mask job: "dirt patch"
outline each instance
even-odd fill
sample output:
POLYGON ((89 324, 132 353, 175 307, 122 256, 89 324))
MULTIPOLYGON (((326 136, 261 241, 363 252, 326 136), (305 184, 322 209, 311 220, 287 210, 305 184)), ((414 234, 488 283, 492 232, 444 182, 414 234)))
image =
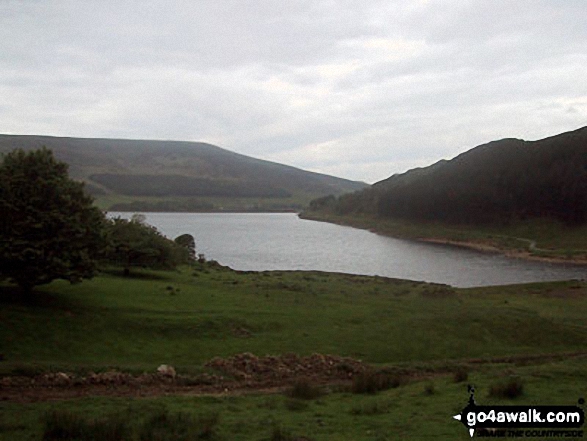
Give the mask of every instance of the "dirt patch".
POLYGON ((315 354, 304 357, 293 354, 259 357, 249 353, 245 353, 226 358, 214 358, 204 366, 211 372, 193 376, 171 375, 159 373, 145 373, 137 376, 117 371, 112 371, 81 376, 65 372, 43 374, 32 377, 14 376, 0 378, 0 401, 30 402, 67 399, 88 396, 131 396, 141 397, 165 395, 239 394, 249 391, 279 391, 289 386, 297 380, 304 379, 315 384, 339 384, 352 381, 353 376, 368 369, 368 365, 357 360, 329 355, 315 354))
POLYGON ((314 354, 310 356, 302 357, 295 354, 287 354, 280 356, 272 356, 258 357, 250 353, 246 353, 227 358, 215 358, 206 364, 207 367, 219 372, 228 377, 241 381, 257 383, 259 382, 283 384, 301 378, 306 378, 318 382, 328 380, 340 380, 351 379, 355 375, 366 370, 368 366, 357 360, 330 355, 314 354))
POLYGON ((545 256, 534 253, 541 250, 537 248, 533 248, 528 250, 520 249, 507 249, 496 245, 487 241, 460 241, 441 238, 418 238, 417 240, 424 242, 442 245, 446 245, 470 249, 483 252, 501 254, 507 257, 551 263, 570 263, 580 265, 587 265, 587 254, 583 255, 578 255, 566 257, 562 256, 545 256))
POLYGON ((137 376, 117 371, 112 371, 79 376, 65 372, 49 373, 33 377, 15 376, 0 378, 0 401, 33 402, 70 399, 92 396, 135 397, 152 397, 166 395, 190 396, 197 395, 239 395, 249 393, 281 393, 300 380, 319 386, 327 385, 350 386, 355 377, 370 372, 378 372, 393 375, 406 381, 411 381, 449 374, 464 366, 474 370, 475 366, 491 364, 531 365, 578 357, 587 357, 586 351, 572 353, 511 355, 513 356, 455 360, 445 365, 431 366, 395 367, 391 366, 381 369, 375 369, 371 366, 358 360, 330 355, 314 354, 310 356, 299 356, 295 354, 258 357, 250 353, 239 354, 228 358, 214 358, 205 365, 209 372, 194 376, 171 375, 167 373, 145 373, 137 376))

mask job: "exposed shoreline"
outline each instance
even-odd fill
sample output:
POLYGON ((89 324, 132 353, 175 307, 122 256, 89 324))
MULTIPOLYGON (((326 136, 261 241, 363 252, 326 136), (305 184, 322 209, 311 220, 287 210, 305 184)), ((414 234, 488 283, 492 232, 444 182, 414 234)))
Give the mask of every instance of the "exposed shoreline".
POLYGON ((327 216, 323 217, 307 213, 300 213, 299 217, 303 219, 311 220, 330 223, 366 230, 384 236, 427 243, 465 248, 486 253, 500 254, 506 257, 546 263, 587 266, 587 250, 584 255, 570 257, 548 256, 544 256, 533 254, 531 250, 540 251, 549 251, 537 249, 534 245, 534 241, 522 238, 512 238, 522 241, 529 242, 528 250, 512 249, 505 248, 486 242, 482 242, 470 240, 456 240, 448 238, 435 236, 430 237, 413 235, 399 234, 395 234, 384 228, 379 228, 372 222, 362 222, 357 219, 344 219, 340 217, 331 217, 327 216))
MULTIPOLYGON (((587 266, 587 257, 572 258, 552 257, 541 256, 535 255, 528 251, 505 249, 489 244, 480 243, 469 241, 458 241, 441 238, 418 238, 413 240, 429 243, 461 247, 478 251, 503 255, 507 257, 541 262, 562 264, 585 265, 587 266)), ((386 234, 373 231, 378 234, 386 234)))

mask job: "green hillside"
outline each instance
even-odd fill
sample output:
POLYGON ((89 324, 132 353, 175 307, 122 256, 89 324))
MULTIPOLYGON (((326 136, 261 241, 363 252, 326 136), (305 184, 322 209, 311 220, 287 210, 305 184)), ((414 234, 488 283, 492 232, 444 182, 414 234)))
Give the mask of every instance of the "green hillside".
POLYGON ((346 180, 241 155, 210 144, 194 142, 67 138, 31 136, 0 135, 0 153, 5 153, 15 148, 30 150, 44 146, 52 150, 58 159, 69 164, 71 177, 85 181, 87 190, 94 195, 101 208, 124 211, 200 211, 223 210, 271 211, 298 210, 314 198, 330 194, 338 195, 365 187, 366 184, 346 180))
POLYGON ((326 197, 314 200, 305 216, 369 227, 396 235, 423 238, 445 238, 461 241, 478 240, 489 241, 493 246, 498 242, 510 242, 506 247, 521 247, 543 252, 540 247, 566 248, 565 253, 585 252, 587 246, 585 234, 587 222, 587 127, 534 142, 515 139, 505 139, 478 146, 448 161, 444 160, 430 166, 391 176, 367 189, 336 198, 326 197), (568 236, 574 238, 571 247, 556 242, 568 236), (543 240, 547 243, 535 245, 536 240, 543 240))
POLYGON ((90 281, 74 285, 59 281, 36 290, 34 303, 26 303, 12 286, 0 282, 0 440, 177 440, 181 439, 236 440, 371 440, 470 439, 462 425, 451 418, 468 403, 467 383, 475 385, 479 404, 568 405, 585 396, 587 283, 563 282, 463 289, 404 280, 315 272, 236 272, 213 264, 168 272, 140 271, 132 278, 122 277, 122 271, 106 272, 90 281), (97 425, 110 426, 120 416, 129 430, 138 433, 152 418, 182 412, 183 419, 163 427, 169 436, 102 436, 97 425), (180 438, 172 429, 188 419, 185 413, 194 419, 214 413, 213 435, 180 438), (93 437, 49 436, 56 431, 86 422, 93 437), (176 377, 160 377, 155 370, 164 363, 177 369, 176 377), (360 387, 369 379, 389 379, 374 390, 360 387), (50 412, 59 412, 54 425, 46 423, 50 412), (514 380, 515 395, 508 393, 514 380), (361 368, 373 374, 361 376, 361 368))

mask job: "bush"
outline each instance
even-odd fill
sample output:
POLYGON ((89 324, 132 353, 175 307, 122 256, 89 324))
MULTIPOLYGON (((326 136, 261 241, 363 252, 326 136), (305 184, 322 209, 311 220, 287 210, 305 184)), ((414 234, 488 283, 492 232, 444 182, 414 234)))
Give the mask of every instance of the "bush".
POLYGON ((294 412, 307 410, 309 407, 308 403, 299 399, 289 398, 285 403, 285 407, 290 411, 294 411, 294 412))
POLYGON ((381 391, 399 387, 402 383, 401 377, 384 372, 367 371, 354 377, 352 387, 352 392, 359 394, 373 394, 379 391, 381 391))
POLYGON ((212 439, 215 427, 218 422, 218 414, 213 414, 209 416, 196 419, 191 416, 184 413, 171 414, 165 410, 153 415, 144 423, 139 432, 139 441, 188 441, 206 439, 212 439))
POLYGON ((271 435, 269 439, 271 441, 294 441, 295 439, 292 435, 288 430, 283 428, 279 425, 278 424, 274 424, 272 430, 271 435))
POLYGON ((512 399, 516 398, 520 396, 524 393, 524 386, 523 382, 520 378, 516 377, 511 377, 506 381, 495 384, 490 387, 489 395, 490 397, 508 399, 512 399))
POLYGON ((468 380, 468 372, 464 368, 460 368, 454 372, 454 382, 457 383, 463 382, 468 380))
POLYGON ((436 392, 436 390, 433 382, 430 382, 426 384, 424 391, 426 395, 434 395, 436 392))
POLYGON ((376 401, 374 402, 366 403, 359 405, 353 407, 350 412, 353 415, 360 415, 367 416, 384 414, 390 412, 391 403, 387 401, 382 402, 380 401, 376 401))
POLYGON ((182 234, 174 239, 174 242, 185 249, 188 257, 190 261, 196 261, 196 246, 194 237, 190 234, 182 234))
POLYGON ((294 383, 292 387, 288 390, 287 395, 293 398, 308 400, 316 399, 325 393, 318 387, 310 383, 309 381, 304 379, 305 380, 299 380, 294 383))
POLYGON ((105 440, 114 441, 122 441, 128 439, 128 429, 124 422, 118 417, 112 417, 100 420, 87 419, 68 412, 61 412, 55 411, 48 414, 46 418, 45 426, 42 441, 65 440, 88 441, 101 441, 105 440))
POLYGON ((190 261, 189 249, 163 236, 156 228, 145 223, 142 217, 134 215, 130 221, 122 218, 115 218, 108 221, 106 228, 106 233, 108 244, 103 257, 108 263, 123 266, 126 275, 130 274, 131 267, 138 267, 160 269, 172 269, 179 265, 190 261))
POLYGON ((100 419, 90 419, 67 412, 52 412, 47 415, 42 441, 68 440, 83 441, 126 441, 130 440, 147 441, 184 441, 209 440, 214 438, 214 431, 218 421, 218 414, 213 414, 205 417, 195 418, 184 413, 170 414, 165 409, 149 416, 144 423, 138 427, 134 426, 133 429, 123 420, 124 416, 119 414, 100 419))

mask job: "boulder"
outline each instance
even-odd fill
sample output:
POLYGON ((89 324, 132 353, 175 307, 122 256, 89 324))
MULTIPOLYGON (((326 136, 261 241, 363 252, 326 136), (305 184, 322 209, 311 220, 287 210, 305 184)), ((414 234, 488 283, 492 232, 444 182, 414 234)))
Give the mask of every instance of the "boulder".
POLYGON ((163 364, 164 365, 160 365, 157 369, 157 373, 162 376, 173 378, 177 377, 176 376, 176 372, 174 368, 172 366, 163 364))

